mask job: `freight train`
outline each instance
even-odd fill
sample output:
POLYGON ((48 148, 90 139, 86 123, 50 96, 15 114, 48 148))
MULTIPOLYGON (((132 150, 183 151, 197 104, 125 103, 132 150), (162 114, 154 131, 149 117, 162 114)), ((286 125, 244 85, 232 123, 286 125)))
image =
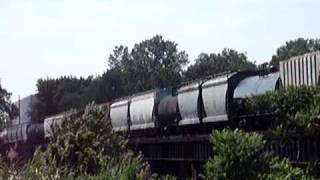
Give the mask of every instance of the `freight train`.
MULTIPOLYGON (((315 85, 319 83, 320 57, 320 52, 315 52, 306 55, 295 57, 280 63, 280 71, 274 68, 269 69, 269 71, 249 71, 229 72, 185 83, 173 88, 155 89, 114 100, 103 105, 106 113, 110 118, 114 132, 125 132, 130 134, 132 138, 149 137, 155 137, 163 135, 161 134, 173 135, 198 133, 200 130, 204 134, 211 132, 212 128, 223 127, 227 125, 239 126, 244 123, 247 125, 255 128, 257 123, 264 126, 273 119, 273 114, 265 114, 253 113, 248 111, 244 102, 246 98, 277 90, 282 87, 306 85, 315 85)), ((64 116, 61 114, 45 118, 43 123, 26 123, 7 128, 0 133, 1 153, 8 153, 8 150, 17 146, 21 147, 34 147, 46 143, 48 139, 52 136, 52 128, 54 124, 61 124, 64 116)))

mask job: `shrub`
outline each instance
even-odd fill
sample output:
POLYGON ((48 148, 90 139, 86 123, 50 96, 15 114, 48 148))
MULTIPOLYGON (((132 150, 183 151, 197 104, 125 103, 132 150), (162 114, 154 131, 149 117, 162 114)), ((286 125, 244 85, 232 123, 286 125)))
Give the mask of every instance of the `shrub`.
POLYGON ((174 177, 168 176, 157 176, 151 173, 148 165, 142 161, 141 156, 135 156, 126 146, 127 142, 125 138, 113 132, 110 120, 106 117, 102 108, 93 104, 89 104, 86 108, 83 114, 72 112, 68 113, 62 122, 61 127, 56 127, 53 132, 54 135, 50 144, 45 152, 41 152, 40 149, 36 151, 34 158, 29 163, 24 166, 19 168, 15 167, 9 167, 4 163, 0 168, 0 179, 21 180, 21 179, 28 180, 40 179, 43 180, 62 180, 66 179, 75 180, 119 180, 152 179, 175 179, 174 177))
POLYGON ((87 173, 91 174, 98 173, 101 165, 99 161, 101 157, 106 156, 110 164, 115 164, 127 153, 126 148, 126 140, 112 131, 111 121, 105 116, 105 112, 98 106, 91 104, 86 107, 86 108, 82 116, 71 111, 71 115, 66 115, 62 122, 61 128, 54 130, 54 135, 52 140, 47 149, 48 161, 53 161, 58 167, 61 166, 65 167, 76 175, 79 173, 87 173))
POLYGON ((210 179, 237 179, 240 177, 245 177, 248 179, 256 179, 261 172, 266 172, 270 158, 269 154, 262 153, 264 146, 265 142, 262 137, 262 136, 256 133, 248 134, 236 129, 235 131, 227 130, 223 130, 222 132, 214 131, 210 136, 210 141, 213 145, 214 153, 214 157, 210 158, 206 166, 207 178, 210 179))
POLYGON ((302 169, 294 167, 292 167, 287 159, 280 161, 277 159, 275 158, 271 161, 270 165, 272 165, 268 168, 270 168, 269 172, 261 175, 260 177, 261 179, 274 180, 307 180, 314 179, 313 177, 306 175, 306 174, 302 169))
POLYGON ((141 171, 145 170, 146 164, 142 162, 141 156, 136 156, 126 148, 126 139, 121 136, 113 133, 110 120, 105 116, 105 112, 98 105, 90 104, 86 108, 83 114, 77 114, 73 112, 65 117, 60 128, 55 129, 53 133, 54 135, 51 142, 45 152, 38 151, 31 162, 18 169, 4 165, 0 172, 1 179, 22 179, 31 180, 35 179, 48 180, 54 180, 71 179, 80 180, 84 179, 95 180, 105 179, 110 180, 128 180, 141 178, 141 171))
POLYGON ((247 107, 252 110, 258 111, 275 111, 279 113, 279 121, 277 125, 277 130, 281 135, 298 134, 313 134, 311 135, 319 134, 320 126, 319 118, 320 114, 320 87, 309 87, 304 86, 297 88, 291 87, 287 89, 281 89, 281 90, 247 99, 247 107))
POLYGON ((292 167, 286 159, 281 161, 265 151, 265 141, 263 140, 263 136, 257 133, 246 133, 237 129, 233 131, 231 130, 214 131, 210 136, 210 141, 213 145, 214 156, 207 161, 206 168, 206 178, 215 180, 226 179, 230 180, 243 179, 300 179, 307 178, 307 176, 302 169, 292 167))
POLYGON ((39 180, 63 180, 67 179, 74 180, 125 180, 144 179, 148 179, 152 175, 144 175, 143 173, 145 165, 140 157, 135 157, 129 156, 123 157, 121 161, 114 165, 109 164, 110 160, 107 156, 99 156, 99 163, 101 166, 99 173, 93 174, 88 174, 84 172, 80 173, 75 176, 75 173, 62 166, 57 167, 55 163, 46 163, 45 160, 46 152, 37 154, 33 160, 21 168, 14 167, 10 167, 5 165, 1 166, 0 175, 1 179, 6 180, 39 180))

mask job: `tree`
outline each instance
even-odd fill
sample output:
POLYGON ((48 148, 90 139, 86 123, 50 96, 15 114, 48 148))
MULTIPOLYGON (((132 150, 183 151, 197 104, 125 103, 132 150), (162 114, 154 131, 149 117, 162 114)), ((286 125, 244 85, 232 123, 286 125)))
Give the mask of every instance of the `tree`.
POLYGON ((68 110, 72 108, 84 108, 87 103, 95 100, 96 96, 96 88, 94 82, 97 80, 90 76, 87 78, 78 78, 70 76, 65 78, 65 76, 57 79, 49 79, 51 78, 43 79, 38 79, 37 86, 38 92, 36 95, 36 100, 32 106, 32 110, 30 114, 33 121, 42 121, 45 117, 63 112, 68 110))
POLYGON ((213 53, 209 54, 203 53, 200 54, 193 65, 190 65, 184 75, 186 80, 196 79, 199 78, 224 72, 229 71, 246 70, 255 68, 255 64, 249 61, 248 60, 246 54, 237 52, 236 50, 230 49, 223 49, 222 52, 217 54, 213 53))
POLYGON ((39 79, 37 82, 37 89, 38 93, 36 94, 36 98, 37 100, 33 102, 30 114, 31 118, 32 121, 36 121, 40 122, 41 121, 48 115, 52 115, 56 113, 57 112, 57 108, 55 103, 54 100, 55 91, 57 90, 57 85, 56 80, 47 78, 48 79, 39 79))
POLYGON ((128 92, 125 92, 125 90, 126 84, 122 82, 124 81, 122 72, 115 68, 113 69, 108 70, 104 73, 103 73, 101 77, 97 78, 97 81, 95 81, 96 85, 96 94, 95 101, 98 103, 102 103, 107 102, 116 98, 118 98, 125 95, 128 95, 128 92))
POLYGON ((66 111, 72 108, 83 108, 89 102, 94 101, 98 103, 103 103, 116 98, 151 89, 176 85, 181 82, 182 69, 188 63, 187 54, 183 51, 178 51, 176 43, 164 40, 161 36, 157 35, 152 38, 136 44, 130 53, 129 48, 122 46, 117 46, 109 57, 108 61, 109 67, 106 72, 96 78, 90 77, 86 78, 62 77, 55 79, 50 78, 38 80, 37 85, 38 92, 36 95, 37 100, 32 106, 31 119, 34 121, 42 121, 45 117, 66 111))
POLYGON ((17 107, 13 104, 12 103, 10 99, 11 95, 6 89, 2 88, 1 83, 0 86, 0 131, 3 127, 4 129, 5 122, 7 122, 12 119, 16 116, 17 116, 18 112, 18 111, 17 107))
POLYGON ((152 38, 141 42, 142 43, 135 44, 130 54, 127 47, 121 46, 116 47, 113 53, 109 58, 109 63, 110 69, 117 69, 120 73, 121 71, 124 84, 127 85, 125 88, 128 93, 139 92, 155 88, 162 87, 174 86, 181 82, 181 75, 183 68, 188 62, 188 58, 187 54, 183 51, 178 51, 176 43, 171 41, 166 40, 165 41, 161 35, 157 35, 152 38))
POLYGON ((275 55, 273 55, 270 64, 271 64, 275 66, 278 66, 279 61, 289 59, 289 58, 311 52, 315 51, 320 50, 320 39, 310 39, 298 38, 298 39, 287 41, 285 44, 278 48, 275 55))

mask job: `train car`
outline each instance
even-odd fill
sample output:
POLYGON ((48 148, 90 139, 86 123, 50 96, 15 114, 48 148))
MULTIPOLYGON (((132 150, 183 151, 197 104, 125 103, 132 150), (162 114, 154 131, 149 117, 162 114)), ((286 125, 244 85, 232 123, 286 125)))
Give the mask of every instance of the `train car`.
POLYGON ((228 121, 230 118, 230 111, 233 110, 229 108, 231 104, 233 97, 233 92, 236 87, 240 81, 246 77, 253 75, 251 72, 237 72, 235 73, 229 73, 209 80, 205 82, 202 86, 202 97, 203 101, 204 109, 206 115, 203 119, 203 123, 211 123, 224 121, 228 121))
POLYGON ((262 76, 258 75, 248 77, 242 80, 236 88, 234 92, 234 94, 233 98, 236 99, 246 98, 259 95, 264 94, 268 92, 274 91, 280 88, 281 81, 280 80, 280 73, 278 72, 272 72, 270 73, 262 76))
MULTIPOLYGON (((167 88, 165 89, 156 89, 140 93, 127 97, 116 100, 110 105, 110 117, 114 132, 115 131, 126 131, 130 130, 131 132, 144 131, 148 131, 157 127, 159 127, 158 114, 158 108, 161 101, 168 96, 172 95, 172 88, 167 88)), ((164 115, 162 110, 160 115, 164 115)), ((163 118, 163 122, 165 121, 163 118)))
POLYGON ((44 123, 32 123, 28 126, 27 130, 27 134, 28 140, 26 140, 32 144, 39 145, 43 145, 41 144, 45 143, 44 132, 44 123))
POLYGON ((171 94, 169 94, 163 98, 160 102, 158 106, 158 119, 157 117, 158 124, 160 127, 164 127, 177 125, 180 120, 181 120, 181 116, 179 111, 178 98, 177 94, 174 89, 171 94))
POLYGON ((241 121, 242 125, 251 126, 251 128, 266 127, 272 123, 277 115, 277 109, 257 109, 256 107, 252 107, 252 105, 248 104, 248 98, 264 94, 274 91, 278 90, 281 86, 280 73, 276 71, 277 72, 271 72, 268 74, 251 76, 244 79, 238 84, 234 91, 233 100, 233 104, 231 108, 233 110, 231 115, 233 119, 241 121))
POLYGON ((308 53, 300 56, 296 56, 291 58, 287 60, 280 61, 279 65, 279 69, 282 82, 282 87, 287 88, 291 86, 297 87, 302 86, 315 86, 320 84, 320 51, 315 51, 317 52, 308 53))
POLYGON ((155 110, 156 103, 158 92, 157 90, 154 90, 146 92, 131 97, 130 102, 129 112, 130 114, 130 130, 134 131, 135 130, 142 130, 146 129, 155 128, 156 115, 155 110))
POLYGON ((114 101, 110 106, 110 117, 112 126, 114 131, 125 131, 129 130, 129 126, 130 120, 129 112, 130 98, 122 98, 124 99, 114 101))
POLYGON ((4 141, 5 143, 9 144, 20 143, 24 143, 26 142, 28 138, 27 133, 27 129, 29 125, 28 123, 23 123, 25 124, 19 124, 8 128, 7 131, 7 136, 4 141))
POLYGON ((178 89, 178 105, 181 118, 179 122, 179 126, 192 125, 203 123, 206 124, 211 123, 227 121, 229 120, 231 111, 230 107, 232 106, 233 100, 233 93, 239 82, 247 77, 255 76, 256 72, 248 71, 238 72, 221 74, 214 77, 193 82, 189 84, 183 86, 178 89))
POLYGON ((195 81, 189 84, 182 86, 178 89, 178 94, 177 96, 178 104, 179 111, 181 118, 180 122, 179 120, 179 125, 187 125, 200 123, 201 116, 200 113, 202 106, 201 88, 201 84, 204 82, 200 80, 199 81, 195 81))
POLYGON ((13 144, 17 143, 24 144, 28 143, 33 144, 39 144, 43 143, 43 131, 44 133, 43 123, 22 123, 24 124, 20 124, 13 126, 9 127, 0 133, 1 143, 5 145, 8 144, 13 144))

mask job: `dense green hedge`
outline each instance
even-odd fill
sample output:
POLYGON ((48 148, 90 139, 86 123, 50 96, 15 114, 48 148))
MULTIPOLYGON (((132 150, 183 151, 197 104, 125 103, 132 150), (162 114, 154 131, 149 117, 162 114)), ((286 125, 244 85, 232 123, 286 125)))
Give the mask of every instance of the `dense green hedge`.
POLYGON ((212 180, 221 180, 226 179, 231 180, 246 179, 250 180, 263 179, 285 179, 289 180, 294 179, 314 179, 300 168, 292 167, 286 159, 280 160, 271 154, 267 153, 264 149, 266 141, 263 139, 263 135, 256 133, 246 133, 240 130, 228 130, 227 129, 220 131, 214 131, 210 137, 210 141, 213 145, 214 156, 210 158, 206 165, 206 178, 212 180))
POLYGON ((314 136, 320 134, 320 87, 309 87, 303 86, 298 88, 292 87, 287 89, 283 89, 273 92, 247 99, 246 103, 248 107, 251 107, 251 111, 256 112, 274 112, 278 113, 278 120, 275 125, 276 125, 275 131, 272 132, 282 136, 291 135, 310 135, 314 136))

